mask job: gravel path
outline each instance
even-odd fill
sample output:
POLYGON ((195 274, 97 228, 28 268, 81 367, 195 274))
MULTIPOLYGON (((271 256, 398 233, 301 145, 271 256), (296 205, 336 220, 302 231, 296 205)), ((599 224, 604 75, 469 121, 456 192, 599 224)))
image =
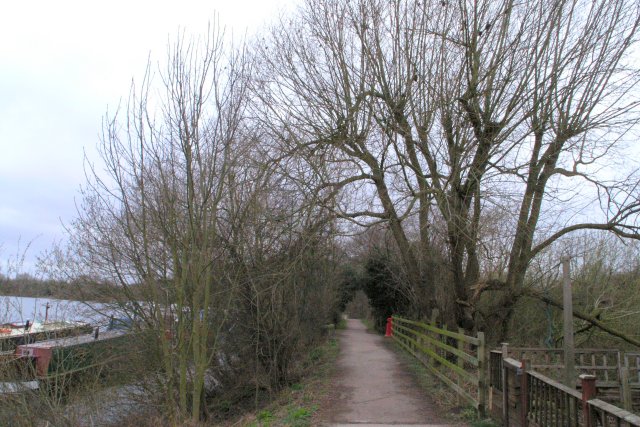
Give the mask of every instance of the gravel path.
POLYGON ((415 381, 402 365, 394 352, 385 346, 383 337, 368 332, 360 320, 349 319, 347 329, 341 332, 339 337, 341 351, 338 360, 328 411, 322 415, 328 425, 345 426, 351 425, 366 426, 404 425, 411 426, 444 426, 442 418, 436 415, 437 408, 417 385, 415 381))

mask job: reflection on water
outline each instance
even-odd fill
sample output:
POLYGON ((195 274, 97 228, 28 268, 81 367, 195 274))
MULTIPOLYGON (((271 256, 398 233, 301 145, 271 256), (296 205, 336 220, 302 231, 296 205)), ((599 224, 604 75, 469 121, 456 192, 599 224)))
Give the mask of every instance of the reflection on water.
POLYGON ((18 322, 22 323, 28 320, 32 321, 57 320, 82 321, 91 323, 97 325, 103 325, 109 322, 109 317, 116 311, 104 303, 85 302, 59 299, 4 296, 0 296, 0 323, 13 322, 18 322))

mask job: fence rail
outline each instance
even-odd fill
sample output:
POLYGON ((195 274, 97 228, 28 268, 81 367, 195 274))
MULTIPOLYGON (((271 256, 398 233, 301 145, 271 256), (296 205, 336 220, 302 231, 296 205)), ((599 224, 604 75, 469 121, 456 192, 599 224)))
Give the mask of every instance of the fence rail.
MULTIPOLYGON (((575 349, 575 367, 577 374, 588 374, 596 377, 596 385, 602 400, 612 403, 621 405, 626 410, 640 409, 640 352, 624 352, 608 349, 575 349)), ((489 353, 492 374, 499 376, 495 367, 501 357, 511 357, 517 360, 529 360, 532 369, 548 377, 556 380, 562 377, 564 369, 564 354, 563 349, 554 349, 527 347, 513 347, 503 344, 501 350, 494 350, 489 353)), ((493 386, 498 379, 490 378, 490 382, 493 386)), ((580 387, 580 382, 576 381, 576 387, 580 387)))
MULTIPOLYGON (((433 323, 425 323, 394 316, 390 320, 387 331, 401 347, 418 359, 429 371, 463 397, 483 415, 486 408, 492 415, 502 419, 504 426, 561 427, 590 427, 629 426, 640 427, 640 417, 625 409, 620 408, 605 401, 607 391, 619 386, 622 395, 624 388, 630 389, 636 384, 640 384, 640 353, 621 353, 616 350, 576 349, 576 369, 583 372, 577 383, 579 390, 561 383, 545 374, 548 372, 559 375, 563 370, 563 349, 511 348, 504 344, 501 349, 486 352, 484 334, 480 332, 476 337, 466 335, 463 330, 453 331, 438 327, 433 323)), ((631 403, 626 401, 625 408, 631 408, 631 403)))
POLYGON ((434 324, 414 321, 397 316, 393 316, 393 337, 399 345, 421 362, 431 373, 448 385, 473 406, 483 415, 486 405, 486 366, 484 333, 480 332, 476 337, 465 335, 461 329, 457 332, 438 327, 434 324))
MULTIPOLYGON (((505 425, 553 427, 578 426, 596 427, 605 426, 640 426, 640 417, 597 398, 596 380, 595 376, 584 374, 580 376, 581 391, 570 388, 532 369, 526 360, 520 361, 510 358, 504 358, 502 362, 502 406, 501 417, 505 425)), ((498 378, 493 374, 491 378, 498 378)))

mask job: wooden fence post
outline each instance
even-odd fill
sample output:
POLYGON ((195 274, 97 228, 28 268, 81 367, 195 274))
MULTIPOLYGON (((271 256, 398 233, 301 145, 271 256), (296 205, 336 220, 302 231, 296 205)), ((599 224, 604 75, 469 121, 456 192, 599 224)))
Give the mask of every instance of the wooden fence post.
POLYGON ((629 372, 627 366, 620 366, 620 372, 621 394, 621 399, 624 409, 631 412, 633 411, 632 405, 632 401, 631 390, 629 379, 629 372))
POLYGON ((582 404, 585 427, 596 427, 592 420, 592 416, 588 401, 596 397, 596 384, 595 386, 596 377, 592 375, 584 374, 579 376, 582 386, 582 404))
POLYGON ((526 359, 521 360, 520 393, 520 408, 520 416, 521 426, 525 427, 528 425, 528 397, 529 393, 528 384, 528 379, 526 371, 530 363, 530 361, 526 359))
POLYGON ((502 413, 503 421, 503 427, 510 427, 509 412, 509 397, 508 399, 509 391, 509 379, 508 381, 509 370, 505 362, 504 357, 502 360, 502 395, 503 415, 502 413))
MULTIPOLYGON (((464 352, 464 342, 462 339, 458 339, 457 342, 457 349, 462 352, 464 352)), ((458 356, 457 359, 457 364, 460 368, 464 368, 464 360, 463 358, 458 356)), ((459 327, 457 332, 461 335, 464 335, 465 332, 464 329, 459 327)))
POLYGON ((563 338, 564 360, 564 381, 566 386, 575 389, 575 350, 574 343, 573 320, 572 295, 572 289, 570 275, 570 256, 564 256, 561 258, 563 274, 563 338))
POLYGON ((504 361, 508 356, 508 343, 505 342, 501 344, 502 361, 501 365, 502 373, 502 390, 503 420, 503 425, 506 427, 510 426, 509 417, 509 413, 508 406, 509 402, 508 397, 509 390, 508 385, 508 374, 509 372, 504 362, 504 361))
POLYGON ((478 332, 477 335, 479 342, 477 349, 478 355, 478 377, 479 381, 478 390, 478 412, 481 418, 486 416, 487 385, 488 386, 487 376, 486 347, 484 332, 478 332))
MULTIPOLYGON (((429 349, 435 354, 437 350, 437 347, 434 342, 439 339, 439 335, 431 330, 427 335, 433 340, 429 342, 429 349)), ((432 327, 436 327, 437 319, 439 315, 439 310, 436 308, 434 308, 431 313, 430 324, 432 327)), ((431 360, 431 366, 437 366, 437 362, 435 360, 431 360)))
MULTIPOLYGON (((457 348, 460 352, 464 352, 464 341, 458 337, 457 342, 457 348)), ((457 360, 457 366, 461 368, 462 369, 464 369, 464 360, 461 356, 456 356, 457 360)), ((465 332, 463 328, 459 327, 457 332, 461 335, 464 335, 464 331, 465 332)), ((457 382, 458 386, 461 386, 460 378, 459 374, 457 377, 458 381, 457 382)), ((458 393, 457 398, 458 404, 460 404, 461 398, 461 397, 458 393)))
POLYGON ((504 359, 508 357, 508 346, 509 344, 505 342, 503 342, 502 344, 501 342, 501 347, 502 359, 504 359))

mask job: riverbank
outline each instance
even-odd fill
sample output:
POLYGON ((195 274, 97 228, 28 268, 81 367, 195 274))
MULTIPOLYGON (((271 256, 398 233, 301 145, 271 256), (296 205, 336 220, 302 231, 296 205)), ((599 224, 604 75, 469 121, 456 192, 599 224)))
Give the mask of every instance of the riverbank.
POLYGON ((23 275, 15 278, 0 277, 0 297, 19 297, 42 298, 49 298, 67 300, 84 300, 100 302, 108 302, 112 300, 113 291, 108 285, 93 283, 71 283, 53 280, 42 280, 27 275, 23 275))
POLYGON ((340 346, 337 337, 331 336, 326 342, 311 350, 306 357, 304 370, 300 372, 300 378, 288 387, 276 393, 269 403, 264 403, 256 409, 250 401, 243 406, 235 406, 232 411, 243 413, 242 415, 218 420, 215 425, 229 427, 233 426, 252 427, 266 427, 293 426, 302 427, 320 425, 322 416, 321 408, 331 391, 331 379, 334 373, 336 360, 340 351, 340 346))

